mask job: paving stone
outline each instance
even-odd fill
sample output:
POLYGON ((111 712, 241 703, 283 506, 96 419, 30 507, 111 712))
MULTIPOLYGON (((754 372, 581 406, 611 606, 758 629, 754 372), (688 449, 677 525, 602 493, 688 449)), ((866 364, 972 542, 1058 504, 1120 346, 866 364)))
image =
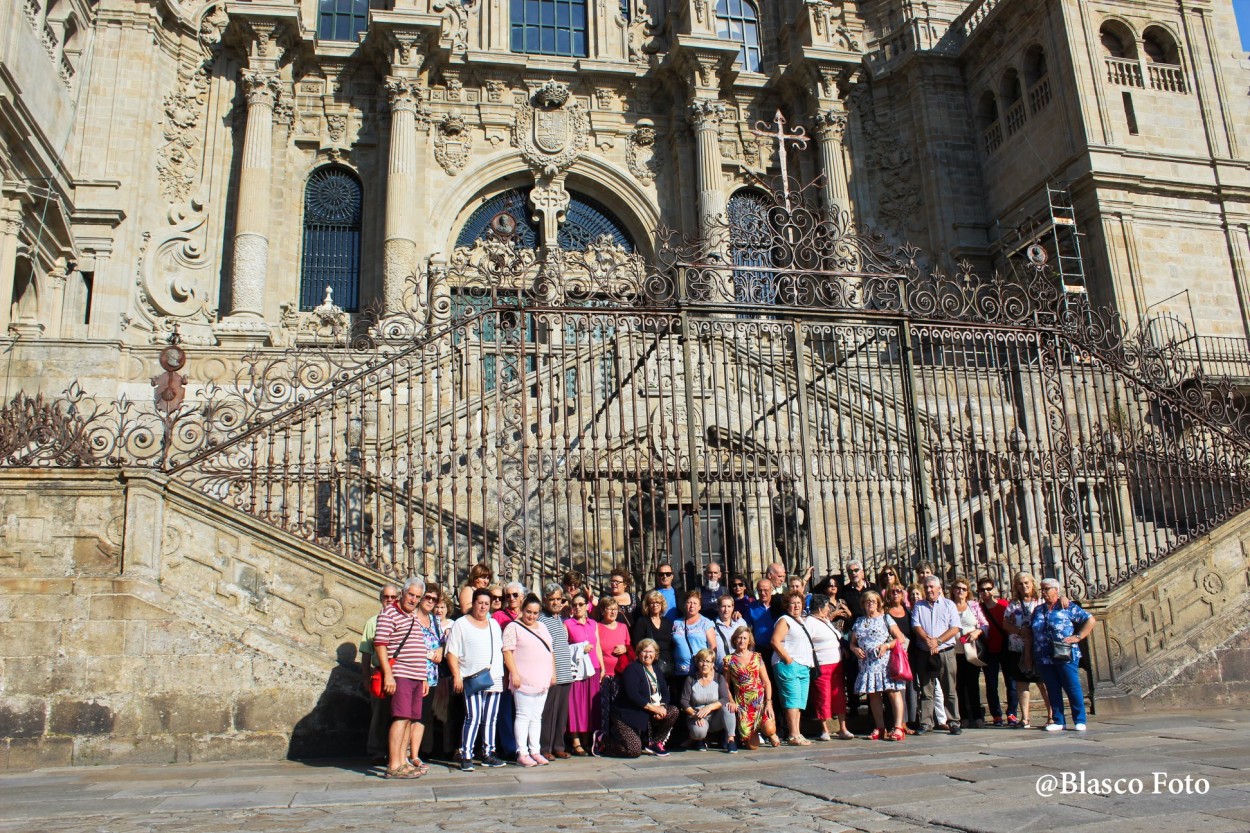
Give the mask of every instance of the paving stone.
POLYGON ((434 788, 420 785, 417 781, 403 781, 397 780, 385 786, 322 790, 297 792, 290 804, 291 807, 326 807, 338 805, 355 805, 371 803, 393 803, 426 802, 435 799, 434 788))
POLYGON ((156 812, 173 812, 183 810, 232 810, 271 807, 287 807, 295 796, 294 792, 261 791, 257 792, 236 792, 208 795, 186 795, 169 797, 156 806, 156 812))
MULTIPOLYGON (((1246 820, 1250 820, 1250 812, 1241 821, 1211 813, 1189 813, 1159 816, 1152 822, 1152 827, 1172 833, 1246 833, 1247 829, 1246 820)), ((1136 828, 1124 818, 1096 823, 1067 828, 1063 833, 1123 833, 1136 828)))

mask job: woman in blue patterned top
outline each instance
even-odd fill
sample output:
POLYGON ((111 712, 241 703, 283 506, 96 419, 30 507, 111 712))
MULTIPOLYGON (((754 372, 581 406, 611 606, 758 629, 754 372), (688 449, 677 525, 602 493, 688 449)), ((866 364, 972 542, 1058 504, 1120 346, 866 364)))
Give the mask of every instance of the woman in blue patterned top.
POLYGON ((1080 655, 1079 642, 1091 633, 1095 622, 1094 617, 1075 603, 1063 596, 1058 579, 1046 578, 1041 583, 1043 600, 1033 611, 1031 619, 1031 630, 1033 642, 1033 660, 1045 682, 1053 719, 1045 728, 1049 732, 1062 731, 1065 727, 1063 696, 1066 691, 1073 714, 1073 724, 1070 728, 1078 732, 1086 730, 1086 713, 1078 666, 1080 655))

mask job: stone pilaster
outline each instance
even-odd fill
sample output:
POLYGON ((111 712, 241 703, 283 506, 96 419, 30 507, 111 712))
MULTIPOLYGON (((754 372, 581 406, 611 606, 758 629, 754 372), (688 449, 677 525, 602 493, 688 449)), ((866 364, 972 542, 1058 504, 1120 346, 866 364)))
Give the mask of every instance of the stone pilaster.
POLYGON ((398 313, 403 310, 406 284, 415 266, 417 247, 411 221, 415 215, 418 187, 417 121, 421 94, 417 81, 399 77, 388 77, 385 85, 391 109, 391 125, 386 198, 383 280, 383 301, 386 314, 398 313))
POLYGON ((270 70, 243 69, 240 74, 247 102, 246 122, 236 210, 236 226, 232 269, 231 318, 262 320, 267 276, 272 166, 273 109, 280 90, 278 72, 270 70))

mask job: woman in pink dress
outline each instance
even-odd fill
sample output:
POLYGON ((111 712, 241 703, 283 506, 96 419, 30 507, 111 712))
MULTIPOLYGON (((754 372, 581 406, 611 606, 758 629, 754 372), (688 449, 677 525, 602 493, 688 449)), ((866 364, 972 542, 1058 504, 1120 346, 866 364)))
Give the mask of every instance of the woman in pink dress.
POLYGON ((597 705, 598 696, 605 665, 599 638, 598 623, 588 617, 589 600, 584 594, 578 593, 571 598, 571 617, 564 620, 570 646, 585 644, 585 653, 594 669, 579 679, 578 667, 574 667, 574 678, 569 695, 569 708, 568 731, 571 737, 573 755, 588 756, 592 732, 597 728, 600 721, 597 705))

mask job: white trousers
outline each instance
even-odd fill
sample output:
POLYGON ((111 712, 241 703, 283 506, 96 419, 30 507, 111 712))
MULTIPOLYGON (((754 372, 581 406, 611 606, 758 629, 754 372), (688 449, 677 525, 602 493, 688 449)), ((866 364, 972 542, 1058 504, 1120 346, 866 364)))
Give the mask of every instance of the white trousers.
POLYGON ((547 695, 547 691, 537 694, 527 694, 518 690, 513 692, 515 709, 514 732, 519 755, 534 755, 540 752, 541 729, 543 712, 547 695))

